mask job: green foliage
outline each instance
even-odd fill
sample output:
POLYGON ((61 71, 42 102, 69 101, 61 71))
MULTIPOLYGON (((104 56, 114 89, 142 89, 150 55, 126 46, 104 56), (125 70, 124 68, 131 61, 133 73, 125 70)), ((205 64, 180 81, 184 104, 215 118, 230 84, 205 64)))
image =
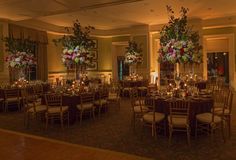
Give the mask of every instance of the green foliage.
POLYGON ((29 39, 31 38, 25 39, 16 39, 12 37, 5 37, 2 39, 5 43, 7 53, 8 52, 13 53, 20 52, 33 53, 34 47, 35 47, 35 43, 34 42, 29 39))
POLYGON ((126 46, 126 53, 134 54, 139 53, 143 52, 142 51, 141 44, 138 45, 135 41, 129 41, 129 44, 127 48, 126 46))
POLYGON ((93 31, 95 28, 91 26, 88 26, 83 29, 78 20, 76 20, 73 25, 72 32, 74 33, 71 35, 69 35, 71 32, 70 33, 70 28, 66 27, 65 29, 68 34, 63 36, 62 38, 58 39, 54 39, 53 41, 55 44, 56 45, 59 43, 61 43, 64 48, 75 48, 77 46, 86 50, 87 50, 94 47, 95 43, 91 40, 89 35, 92 29, 93 31))

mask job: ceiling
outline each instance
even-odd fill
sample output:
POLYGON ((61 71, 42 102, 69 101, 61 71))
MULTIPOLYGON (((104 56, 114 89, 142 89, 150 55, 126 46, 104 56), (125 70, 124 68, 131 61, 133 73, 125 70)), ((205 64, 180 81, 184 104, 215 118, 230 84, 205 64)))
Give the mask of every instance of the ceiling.
POLYGON ((162 24, 167 22, 167 18, 166 5, 171 5, 177 14, 182 6, 189 8, 189 12, 188 16, 192 18, 209 19, 228 16, 236 16, 236 0, 162 0, 39 0, 0 0, 0 18, 20 22, 37 22, 59 26, 71 26, 77 18, 83 26, 91 25, 98 29, 114 29, 146 24, 150 25, 157 24, 162 24))

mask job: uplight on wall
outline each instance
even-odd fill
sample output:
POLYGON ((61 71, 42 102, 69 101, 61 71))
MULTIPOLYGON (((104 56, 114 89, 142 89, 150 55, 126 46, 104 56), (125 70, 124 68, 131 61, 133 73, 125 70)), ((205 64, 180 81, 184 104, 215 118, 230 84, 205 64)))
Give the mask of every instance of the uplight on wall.
POLYGON ((151 77, 151 83, 154 84, 159 83, 157 81, 158 77, 158 73, 156 72, 152 72, 150 73, 151 77))

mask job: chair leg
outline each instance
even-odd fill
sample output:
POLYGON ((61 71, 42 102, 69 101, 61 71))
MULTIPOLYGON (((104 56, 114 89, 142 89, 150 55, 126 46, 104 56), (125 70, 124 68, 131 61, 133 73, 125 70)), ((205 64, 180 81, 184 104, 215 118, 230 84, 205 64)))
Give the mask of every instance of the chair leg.
POLYGON ((48 117, 47 112, 45 116, 46 121, 46 125, 45 127, 47 130, 48 126, 48 117))
POLYGON ((61 126, 62 130, 64 128, 63 125, 63 114, 60 115, 61 126))
POLYGON ((98 112, 100 118, 101 114, 101 106, 99 106, 99 114, 98 112))
POLYGON ((92 109, 93 120, 95 120, 95 108, 92 109))
POLYGON ((120 100, 118 100, 118 107, 120 111, 120 100))
POLYGON ((190 146, 191 145, 190 140, 190 129, 191 128, 187 127, 187 135, 188 145, 190 146))
POLYGON ((198 127, 198 124, 196 119, 195 128, 195 138, 197 138, 197 134, 198 130, 197 131, 198 127))
POLYGON ((214 127, 209 125, 211 128, 210 129, 211 137, 211 141, 213 141, 214 131, 214 127))
POLYGON ((229 116, 227 117, 228 129, 228 133, 230 139, 231 137, 231 116, 229 116))
POLYGON ((227 140, 225 140, 224 127, 224 121, 221 121, 221 125, 222 137, 224 142, 227 140))
POLYGON ((82 121, 83 112, 81 109, 80 114, 80 125, 82 121))
POLYGON ((156 135, 155 134, 154 132, 155 128, 155 124, 153 122, 152 124, 152 136, 156 135))
POLYGON ((69 128, 69 121, 70 123, 69 119, 70 120, 69 116, 69 112, 68 110, 67 115, 68 126, 69 128))
POLYGON ((8 109, 8 102, 6 102, 5 105, 4 109, 5 111, 6 113, 8 109))
POLYGON ((169 147, 171 145, 172 137, 172 129, 173 128, 169 127, 169 147))
POLYGON ((135 123, 136 117, 135 113, 133 113, 133 121, 132 119, 133 124, 133 128, 135 131, 135 125, 136 121, 135 123))

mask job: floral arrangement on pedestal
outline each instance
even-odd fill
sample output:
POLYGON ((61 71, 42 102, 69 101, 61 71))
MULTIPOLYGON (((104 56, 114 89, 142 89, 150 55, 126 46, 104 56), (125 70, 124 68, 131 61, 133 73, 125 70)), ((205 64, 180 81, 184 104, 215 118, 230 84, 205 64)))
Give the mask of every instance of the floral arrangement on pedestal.
POLYGON ((143 61, 143 55, 140 53, 142 52, 141 45, 139 45, 134 41, 129 41, 129 45, 126 49, 125 57, 125 61, 124 61, 125 63, 130 65, 141 64, 143 61))
POLYGON ((9 54, 6 58, 6 61, 9 62, 9 67, 16 68, 24 68, 32 65, 36 65, 37 63, 36 59, 32 53, 33 53, 33 51, 34 43, 28 39, 15 39, 11 37, 6 37, 2 40, 5 42, 6 50, 9 54))
POLYGON ((64 65, 68 68, 82 66, 86 68, 86 66, 92 66, 93 64, 94 55, 93 55, 88 51, 93 48, 95 44, 89 35, 92 29, 93 31, 94 27, 88 26, 83 29, 78 20, 75 20, 77 21, 73 24, 72 31, 71 30, 71 29, 67 27, 65 28, 68 34, 59 39, 53 40, 55 44, 61 43, 63 47, 62 57, 62 61, 64 65))
POLYGON ((36 65, 37 63, 35 58, 33 54, 28 53, 24 52, 21 52, 17 51, 19 52, 9 54, 6 58, 6 62, 10 63, 9 64, 9 67, 16 68, 24 68, 28 67, 32 65, 36 65))
POLYGON ((81 65, 88 66, 92 65, 93 59, 93 55, 92 55, 84 49, 79 49, 79 46, 74 47, 76 48, 67 49, 69 48, 64 48, 62 56, 62 60, 63 64, 67 67, 70 67, 74 65, 75 64, 81 65))
POLYGON ((30 39, 15 39, 12 37, 6 37, 2 40, 5 42, 6 50, 9 53, 5 60, 9 63, 9 66, 10 70, 14 70, 17 71, 18 77, 19 78, 25 78, 26 73, 28 69, 32 66, 37 64, 37 60, 33 54, 34 42, 30 41, 30 39))
POLYGON ((203 48, 202 47, 199 42, 199 36, 198 32, 192 30, 192 28, 187 26, 187 15, 188 9, 182 7, 180 11, 180 15, 182 15, 178 18, 174 18, 174 12, 170 6, 167 6, 167 10, 169 15, 169 20, 168 24, 164 26, 161 30, 160 35, 160 45, 159 56, 158 61, 161 63, 165 63, 165 62, 174 64, 177 63, 201 63, 202 61, 202 55, 199 51, 203 48))

